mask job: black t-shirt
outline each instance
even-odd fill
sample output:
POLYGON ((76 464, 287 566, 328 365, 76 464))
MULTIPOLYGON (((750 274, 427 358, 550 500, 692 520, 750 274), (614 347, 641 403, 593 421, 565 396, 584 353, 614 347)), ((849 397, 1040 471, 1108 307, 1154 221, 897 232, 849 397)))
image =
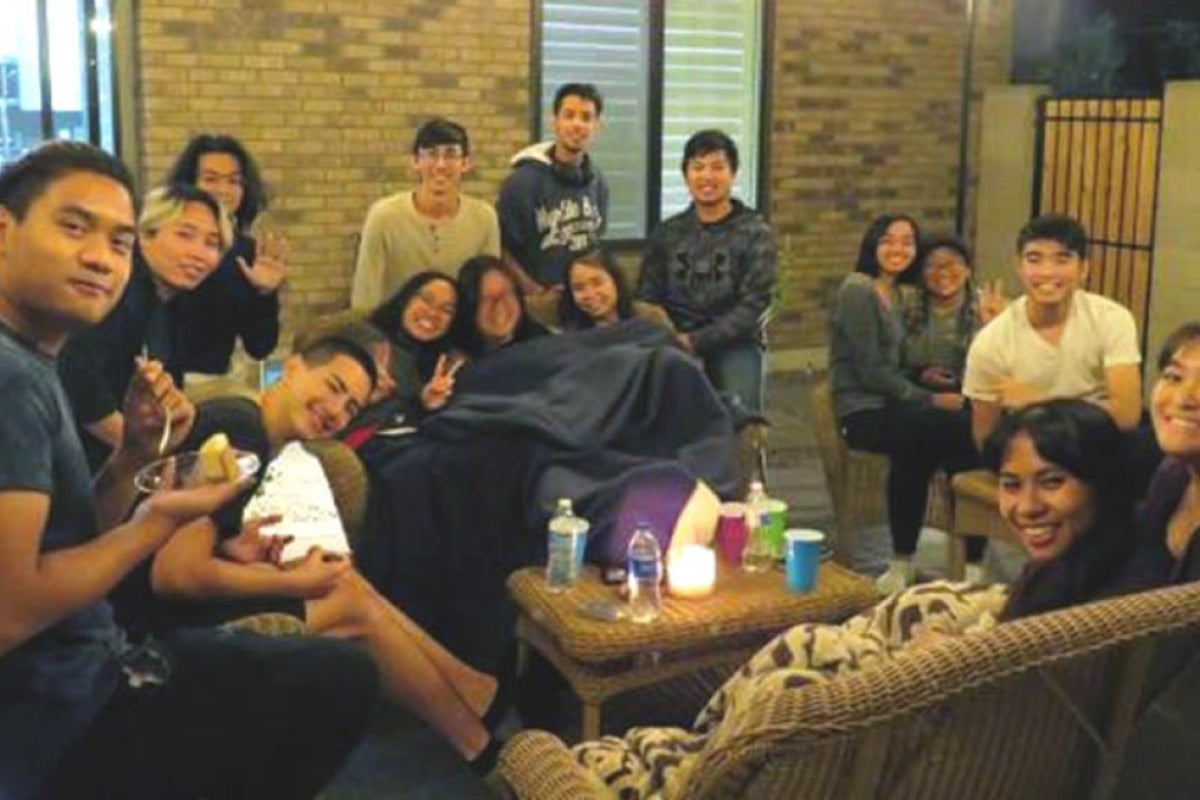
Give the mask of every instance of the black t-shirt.
MULTIPOLYGON (((234 449, 252 452, 258 456, 260 464, 258 479, 262 476, 270 456, 270 444, 262 418, 261 408, 255 400, 244 397, 220 397, 205 402, 198 405, 196 419, 191 430, 179 448, 180 452, 197 451, 205 441, 217 433, 225 433, 234 449)), ((254 490, 249 489, 214 515, 221 537, 236 535, 240 529, 242 513, 254 490)))
MULTIPOLYGON (((304 602, 290 598, 258 597, 193 601, 161 597, 154 595, 151 578, 152 561, 131 572, 112 595, 121 624, 135 634, 158 633, 181 627, 211 626, 249 615, 268 612, 287 613, 304 620, 304 602)), ((254 452, 260 459, 259 480, 270 456, 270 448, 259 405, 252 399, 241 397, 222 397, 199 404, 194 426, 179 448, 179 453, 196 450, 210 437, 218 432, 225 433, 234 448, 254 452)), ((212 516, 220 538, 234 536, 240 531, 243 511, 254 491, 252 487, 212 516)))

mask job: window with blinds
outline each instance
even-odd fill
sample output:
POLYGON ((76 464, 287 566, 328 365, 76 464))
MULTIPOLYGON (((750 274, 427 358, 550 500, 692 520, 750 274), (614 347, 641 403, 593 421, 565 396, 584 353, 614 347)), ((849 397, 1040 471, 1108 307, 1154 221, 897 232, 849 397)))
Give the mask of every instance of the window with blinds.
POLYGON ((670 0, 654 8, 649 0, 542 0, 540 27, 541 111, 538 134, 548 137, 548 125, 555 88, 570 81, 595 83, 605 99, 602 130, 591 153, 610 183, 609 240, 644 239, 650 226, 684 208, 690 200, 679 168, 684 143, 693 132, 705 128, 721 128, 738 143, 742 163, 735 192, 755 203, 759 170, 760 83, 762 68, 762 0, 670 0), (659 174, 652 174, 651 152, 658 156, 659 174), (661 76, 661 87, 650 86, 655 75, 661 76))

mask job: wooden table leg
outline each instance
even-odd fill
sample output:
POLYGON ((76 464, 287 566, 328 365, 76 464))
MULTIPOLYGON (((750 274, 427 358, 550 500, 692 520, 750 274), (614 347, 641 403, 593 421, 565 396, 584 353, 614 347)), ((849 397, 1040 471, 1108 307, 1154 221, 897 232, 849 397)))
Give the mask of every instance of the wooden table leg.
POLYGON ((601 708, 599 702, 594 702, 582 701, 582 720, 581 741, 591 741, 600 738, 600 722, 601 708))

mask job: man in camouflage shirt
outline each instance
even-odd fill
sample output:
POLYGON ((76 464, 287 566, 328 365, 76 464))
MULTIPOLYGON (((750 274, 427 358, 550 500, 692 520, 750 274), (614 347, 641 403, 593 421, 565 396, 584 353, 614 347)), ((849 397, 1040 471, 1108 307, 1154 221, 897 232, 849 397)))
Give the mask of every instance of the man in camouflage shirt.
POLYGON ((703 130, 691 136, 685 146, 681 167, 693 202, 686 210, 664 221, 652 235, 642 265, 639 296, 664 307, 679 332, 679 345, 703 360, 708 375, 718 390, 737 395, 749 411, 762 412, 765 378, 765 328, 775 291, 777 254, 772 230, 764 218, 731 195, 738 168, 738 150, 729 136, 718 130, 703 130))

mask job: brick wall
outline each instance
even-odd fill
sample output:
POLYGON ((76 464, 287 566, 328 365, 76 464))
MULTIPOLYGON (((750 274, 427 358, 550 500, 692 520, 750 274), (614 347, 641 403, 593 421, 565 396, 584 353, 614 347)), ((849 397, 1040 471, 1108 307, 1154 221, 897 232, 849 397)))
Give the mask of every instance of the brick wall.
MULTIPOLYGON (((285 322, 343 307, 347 303, 355 238, 370 202, 411 183, 408 152, 415 127, 427 116, 441 113, 462 122, 472 134, 477 166, 466 191, 490 199, 507 171, 507 156, 529 141, 529 0, 143 0, 138 4, 139 104, 143 177, 158 181, 191 134, 221 130, 241 137, 259 160, 276 198, 267 221, 292 239, 291 274, 285 305, 285 322)), ((963 0, 777 0, 770 207, 784 250, 786 307, 773 332, 776 348, 823 344, 828 289, 848 270, 865 222, 884 209, 905 209, 933 229, 953 226, 961 60, 965 29, 963 0)), ((1011 0, 981 1, 975 88, 1007 79, 1011 0)))
POLYGON ((151 183, 160 180, 189 137, 200 132, 228 132, 241 138, 258 160, 275 199, 264 223, 287 234, 292 243, 289 284, 285 298, 285 323, 346 307, 356 237, 370 203, 413 182, 409 150, 416 127, 431 115, 445 115, 463 124, 471 134, 478 166, 466 183, 466 192, 491 199, 507 171, 507 158, 528 140, 529 0, 140 0, 138 12, 139 103, 142 177, 151 183))
MULTIPOLYGON (((785 307, 773 330, 777 347, 821 346, 826 340, 826 308, 829 294, 853 264, 863 229, 876 214, 890 210, 911 212, 927 230, 952 230, 954 223, 962 62, 966 28, 963 0, 779 0, 776 19, 771 182, 771 209, 783 252, 785 307)), ((1008 82, 1011 0, 978 3, 974 76, 976 102, 985 84, 1008 82)), ((977 143, 978 107, 976 103, 971 152, 977 143)))

